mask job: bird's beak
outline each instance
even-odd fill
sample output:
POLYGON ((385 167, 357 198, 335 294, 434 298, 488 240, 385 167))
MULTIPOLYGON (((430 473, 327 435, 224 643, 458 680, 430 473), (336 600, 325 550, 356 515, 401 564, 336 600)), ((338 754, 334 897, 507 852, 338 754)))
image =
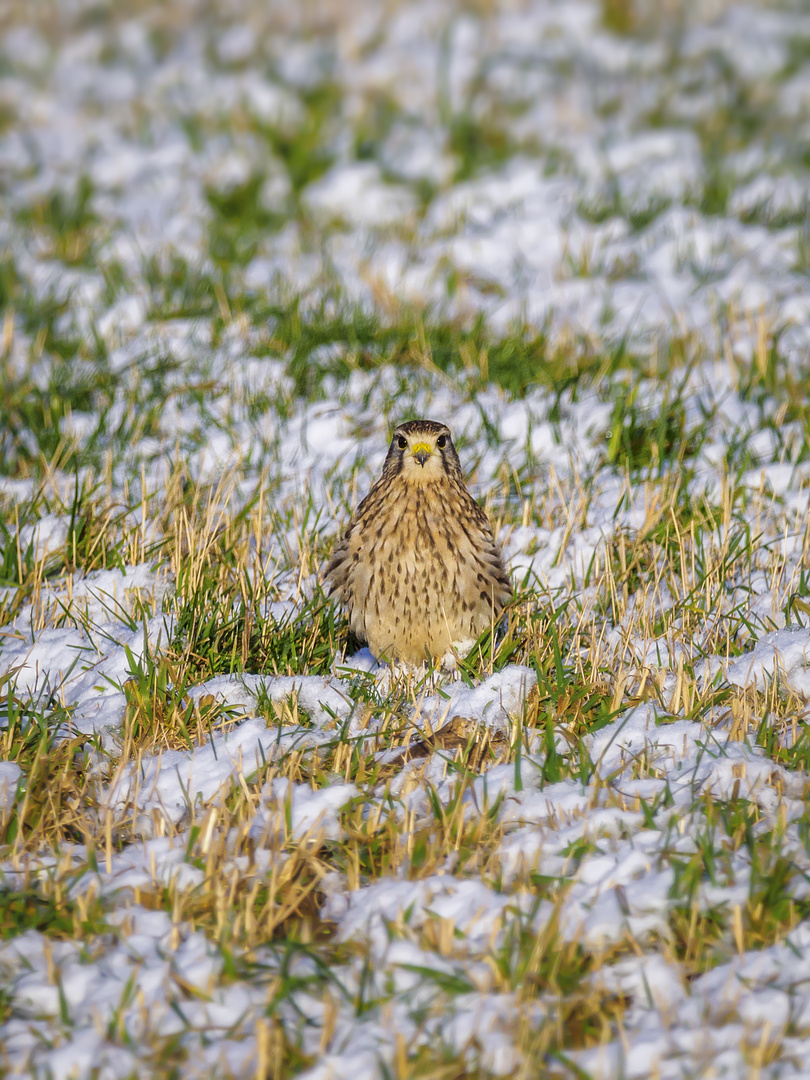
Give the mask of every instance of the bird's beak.
POLYGON ((412 449, 412 454, 415 460, 423 467, 425 463, 431 455, 432 450, 430 446, 426 444, 417 444, 412 449))

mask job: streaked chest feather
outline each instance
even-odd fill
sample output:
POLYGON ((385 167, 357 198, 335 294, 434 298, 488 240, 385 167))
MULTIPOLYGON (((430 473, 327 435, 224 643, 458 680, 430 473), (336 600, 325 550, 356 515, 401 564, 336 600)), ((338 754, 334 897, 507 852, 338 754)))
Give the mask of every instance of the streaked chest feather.
POLYGON ((368 517, 360 522, 350 541, 350 548, 374 569, 390 568, 393 573, 413 572, 431 563, 454 557, 471 548, 476 533, 482 533, 475 521, 465 521, 464 509, 458 494, 450 484, 433 484, 428 487, 417 487, 392 484, 392 489, 368 517))

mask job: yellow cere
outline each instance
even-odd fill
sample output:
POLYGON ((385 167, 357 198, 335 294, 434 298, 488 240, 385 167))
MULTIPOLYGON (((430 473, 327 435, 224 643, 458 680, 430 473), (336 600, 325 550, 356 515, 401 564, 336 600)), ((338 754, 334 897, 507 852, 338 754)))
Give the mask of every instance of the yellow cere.
POLYGON ((414 456, 419 453, 423 452, 427 454, 431 454, 433 449, 429 444, 422 442, 424 443, 415 444, 411 449, 411 451, 414 456))

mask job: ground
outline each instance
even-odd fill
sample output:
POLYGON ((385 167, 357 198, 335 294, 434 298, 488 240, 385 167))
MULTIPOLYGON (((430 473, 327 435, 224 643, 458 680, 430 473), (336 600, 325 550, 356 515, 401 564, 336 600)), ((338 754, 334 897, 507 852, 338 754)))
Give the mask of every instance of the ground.
POLYGON ((7 1074, 40 1077, 339 1077, 810 1078, 810 734, 810 403, 810 17, 801 6, 527 0, 405 2, 29 4, 12 0, 0 15, 0 1060, 7 1074), (379 472, 393 427, 416 416, 449 423, 472 491, 488 509, 515 581, 504 625, 483 637, 454 673, 391 669, 364 650, 322 591, 322 570, 339 532, 379 472))

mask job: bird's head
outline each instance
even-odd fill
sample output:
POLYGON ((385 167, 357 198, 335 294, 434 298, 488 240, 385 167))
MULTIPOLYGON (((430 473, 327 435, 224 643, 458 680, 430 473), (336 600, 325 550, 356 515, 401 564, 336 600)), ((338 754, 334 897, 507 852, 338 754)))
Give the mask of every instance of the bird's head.
POLYGON ((385 472, 401 477, 407 481, 423 484, 449 477, 461 479, 462 475, 458 458, 448 427, 443 424, 428 420, 414 420, 399 425, 395 430, 385 463, 385 472))

